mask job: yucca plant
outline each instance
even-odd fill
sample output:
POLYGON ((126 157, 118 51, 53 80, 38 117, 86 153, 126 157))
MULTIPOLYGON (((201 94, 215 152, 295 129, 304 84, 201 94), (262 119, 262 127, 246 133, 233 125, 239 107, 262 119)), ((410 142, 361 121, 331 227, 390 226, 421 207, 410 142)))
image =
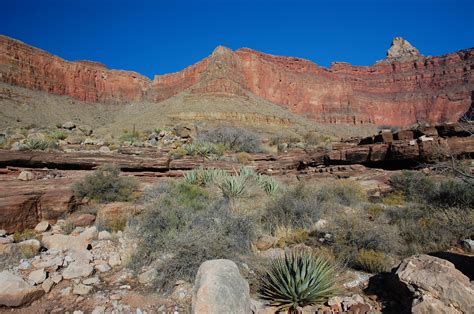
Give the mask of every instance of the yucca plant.
POLYGON ((54 146, 52 142, 48 141, 47 139, 37 138, 28 138, 24 143, 27 150, 45 150, 49 148, 50 146, 54 146))
POLYGON ((197 169, 193 169, 195 170, 188 171, 184 176, 184 179, 186 183, 194 185, 197 185, 198 183, 198 173, 197 169))
POLYGON ((208 186, 214 184, 219 184, 224 178, 228 176, 228 175, 224 170, 217 168, 210 168, 203 171, 203 179, 204 185, 208 186))
POLYGON ((279 187, 278 183, 273 178, 260 174, 258 174, 255 178, 256 181, 259 186, 264 190, 267 195, 274 195, 278 191, 279 187))
POLYGON ((336 268, 325 259, 314 255, 313 253, 305 251, 292 251, 279 258, 274 259, 266 272, 262 277, 259 289, 259 294, 261 298, 268 301, 271 305, 279 307, 282 310, 286 310, 290 313, 298 313, 298 308, 306 306, 321 303, 337 293, 336 274, 336 268))
POLYGON ((244 194, 247 183, 247 178, 246 178, 242 176, 228 176, 223 178, 222 182, 219 183, 219 187, 223 194, 226 199, 231 200, 240 197, 244 194))
POLYGON ((255 176, 256 175, 254 170, 248 167, 242 166, 239 171, 240 176, 242 176, 246 178, 251 178, 255 176))

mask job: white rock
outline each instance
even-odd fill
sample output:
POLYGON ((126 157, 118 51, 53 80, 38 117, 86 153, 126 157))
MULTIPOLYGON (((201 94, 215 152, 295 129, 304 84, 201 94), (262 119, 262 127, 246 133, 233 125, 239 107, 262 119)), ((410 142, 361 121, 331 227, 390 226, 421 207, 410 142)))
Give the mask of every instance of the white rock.
POLYGON ((9 244, 14 242, 14 238, 11 236, 7 236, 5 237, 0 237, 0 244, 9 244))
POLYGON ((121 259, 119 254, 117 253, 113 253, 110 257, 108 262, 110 266, 114 267, 117 266, 121 265, 121 259))
POLYGON ((48 221, 42 221, 36 225, 35 230, 37 232, 41 233, 47 231, 50 227, 50 225, 48 221))
POLYGON ((20 277, 11 273, 7 271, 2 271, 0 274, 0 305, 6 305, 4 306, 14 307, 22 305, 30 302, 40 297, 44 294, 44 290, 30 285, 20 277))
POLYGON ((55 283, 57 284, 58 283, 62 281, 63 277, 61 274, 57 273, 53 273, 51 276, 51 280, 55 283))
POLYGON ((47 275, 44 269, 45 268, 42 268, 31 272, 28 276, 28 280, 35 285, 41 284, 46 278, 46 274, 47 275))
POLYGON ((47 278, 42 284, 41 287, 42 285, 43 290, 47 293, 49 293, 52 288, 53 287, 55 283, 54 282, 51 278, 47 278))
POLYGON ((97 229, 95 226, 92 226, 87 228, 80 234, 79 238, 80 237, 86 241, 90 241, 96 239, 98 234, 97 229))
POLYGON ((73 289, 73 294, 78 295, 87 295, 91 291, 93 287, 91 286, 86 285, 82 284, 77 284, 79 285, 75 285, 73 289))
POLYGON ((82 277, 87 277, 91 275, 93 271, 93 267, 88 263, 80 261, 74 261, 63 271, 62 275, 64 279, 72 279, 82 277))
POLYGON ((91 277, 93 278, 88 278, 83 280, 82 283, 86 285, 95 285, 99 283, 100 281, 101 280, 97 277, 91 277))
POLYGON ((31 181, 35 179, 35 176, 32 172, 28 171, 23 171, 19 174, 18 178, 19 180, 24 181, 31 181))
POLYGON ((95 265, 95 269, 102 273, 104 272, 108 272, 111 268, 108 264, 104 263, 100 263, 102 264, 95 265))
POLYGON ((106 307, 104 306, 96 306, 92 312, 92 314, 105 314, 106 307))
POLYGON ((98 240, 110 240, 112 237, 111 233, 107 231, 100 231, 98 234, 98 240))
POLYGON ((102 153, 110 153, 111 151, 109 147, 107 146, 102 146, 99 148, 99 152, 102 153))
POLYGON ((6 230, 2 229, 0 229, 0 237, 2 237, 6 236, 6 230))

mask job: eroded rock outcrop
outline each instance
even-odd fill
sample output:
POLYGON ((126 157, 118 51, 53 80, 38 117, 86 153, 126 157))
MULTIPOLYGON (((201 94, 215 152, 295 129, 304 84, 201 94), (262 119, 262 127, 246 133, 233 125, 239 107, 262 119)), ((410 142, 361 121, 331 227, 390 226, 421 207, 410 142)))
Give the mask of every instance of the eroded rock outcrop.
POLYGON ((395 274, 400 282, 407 286, 408 290, 413 293, 412 313, 472 313, 474 310, 474 290, 469 278, 459 271, 455 267, 452 263, 436 257, 425 255, 418 255, 407 258, 403 261, 398 268, 395 274))
POLYGON ((197 95, 210 93, 224 95, 245 96, 250 93, 277 104, 285 106, 294 112, 304 114, 319 122, 328 123, 368 123, 398 125, 408 125, 418 121, 433 122, 456 121, 469 110, 473 103, 474 75, 474 49, 468 49, 438 57, 424 57, 404 39, 396 38, 388 53, 387 62, 381 62, 371 66, 355 66, 345 63, 335 63, 328 69, 320 67, 310 61, 298 58, 273 56, 245 48, 234 51, 220 46, 207 58, 177 73, 156 76, 151 80, 134 72, 111 70, 102 65, 91 62, 69 62, 40 50, 4 36, 0 36, 0 81, 24 87, 62 95, 67 95, 87 102, 111 102, 120 103, 138 101, 160 102, 184 91, 197 95))

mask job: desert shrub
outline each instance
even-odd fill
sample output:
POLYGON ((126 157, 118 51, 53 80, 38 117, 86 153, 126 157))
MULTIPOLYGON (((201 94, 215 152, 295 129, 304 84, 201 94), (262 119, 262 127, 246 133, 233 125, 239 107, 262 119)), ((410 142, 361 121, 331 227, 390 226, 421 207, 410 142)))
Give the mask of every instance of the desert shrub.
POLYGON ((60 130, 54 130, 49 133, 49 137, 56 140, 63 140, 67 138, 68 137, 68 133, 64 131, 60 130))
POLYGON ((13 238, 15 242, 21 242, 30 239, 36 239, 38 236, 36 232, 32 229, 24 229, 22 232, 18 231, 13 234, 13 238))
POLYGON ((274 145, 275 146, 280 144, 289 143, 296 143, 301 142, 302 138, 300 136, 293 134, 284 133, 280 132, 273 136, 270 140, 270 145, 274 145))
POLYGON ((137 187, 137 183, 133 178, 125 177, 120 177, 120 168, 114 165, 103 165, 92 174, 87 176, 81 181, 75 184, 73 188, 74 193, 77 198, 82 198, 87 197, 102 202, 126 201, 130 200, 133 190, 137 187))
POLYGON ((248 153, 244 152, 239 152, 236 156, 237 162, 241 164, 245 165, 249 164, 251 160, 251 156, 248 153))
POLYGON ((297 313, 299 307, 322 303, 332 296, 336 294, 337 290, 336 278, 337 274, 336 268, 326 260, 311 253, 306 252, 292 252, 287 254, 283 257, 274 259, 271 264, 268 270, 262 277, 259 292, 260 297, 282 310, 286 310, 297 313))
POLYGON ((4 249, 0 255, 0 271, 6 270, 10 268, 11 268, 12 265, 17 265, 20 261, 21 259, 30 258, 36 255, 38 253, 36 252, 29 252, 23 248, 13 245, 15 246, 9 246, 8 249, 4 249))
POLYGON ((321 202, 330 202, 346 206, 356 205, 367 200, 367 196, 361 187, 356 182, 348 180, 340 180, 333 183, 327 184, 321 187, 317 192, 317 196, 321 202))
POLYGON ((449 207, 474 207, 474 180, 464 180, 457 178, 442 177, 435 179, 419 172, 411 171, 404 171, 402 174, 391 177, 391 183, 396 192, 402 193, 409 201, 420 202, 436 206, 449 207))
POLYGON ((399 208, 388 208, 385 213, 390 220, 390 224, 397 225, 399 229, 400 235, 403 240, 403 250, 402 254, 406 256, 419 253, 425 253, 447 249, 461 239, 474 235, 474 226, 471 221, 474 221, 474 209, 459 208, 455 207, 447 208, 440 208, 414 204, 416 205, 399 208))
POLYGON ((218 168, 213 168, 205 169, 201 167, 187 172, 184 177, 186 183, 195 185, 208 186, 213 184, 217 184, 223 180, 228 174, 223 170, 218 168))
POLYGON ((341 215, 335 215, 331 218, 331 222, 326 231, 333 235, 333 239, 329 245, 332 247, 334 253, 341 261, 345 261, 350 265, 354 265, 354 262, 360 250, 370 250, 382 252, 389 254, 399 254, 403 249, 398 227, 393 225, 383 217, 372 220, 358 212, 341 215))
POLYGON ((25 140, 24 145, 23 147, 27 150, 45 150, 49 148, 55 148, 57 144, 53 141, 48 140, 44 138, 38 138, 32 137, 34 138, 29 138, 25 140))
POLYGON ((126 216, 122 216, 109 218, 106 218, 100 215, 96 218, 95 225, 97 227, 98 231, 102 231, 105 230, 109 232, 116 232, 125 230, 126 225, 128 220, 126 216))
POLYGON ((61 224, 61 229, 64 234, 68 235, 72 233, 75 229, 76 227, 74 223, 71 222, 67 222, 62 225, 61 224))
POLYGON ((261 152, 261 146, 260 148, 261 139, 257 134, 252 132, 245 129, 230 127, 225 126, 207 130, 199 133, 197 138, 201 141, 204 141, 223 145, 232 151, 238 152, 242 152, 253 153, 261 152))
POLYGON ((282 225, 282 224, 296 228, 302 227, 304 228, 308 228, 315 222, 320 219, 322 212, 320 205, 321 203, 315 191, 310 187, 303 184, 298 184, 298 185, 285 191, 268 205, 264 219, 267 228, 273 233, 277 225, 282 225))
POLYGON ((366 207, 369 218, 376 218, 380 216, 383 212, 383 208, 384 209, 381 205, 375 204, 370 204, 367 208, 366 207))
POLYGON ((358 252, 353 264, 355 268, 371 273, 378 273, 382 272, 389 271, 391 266, 390 259, 385 253, 372 250, 367 250, 363 249, 358 252))
POLYGON ((227 258, 239 261, 242 255, 250 253, 251 247, 251 242, 254 237, 255 228, 253 218, 245 215, 235 213, 229 210, 224 203, 213 199, 204 188, 182 182, 165 183, 161 190, 167 191, 148 204, 146 210, 139 216, 132 220, 130 226, 139 235, 140 241, 137 252, 133 258, 130 266, 135 269, 158 260, 162 260, 157 266, 160 276, 155 283, 159 286, 171 287, 177 279, 192 281, 201 263, 208 259, 227 258))
POLYGON ((256 184, 268 195, 275 195, 276 193, 279 189, 279 184, 272 178, 271 177, 260 174, 259 174, 255 176, 256 184))
POLYGON ((277 226, 277 228, 275 231, 275 236, 280 235, 278 238, 277 245, 280 247, 284 247, 290 244, 294 244, 303 243, 309 238, 309 232, 306 230, 302 228, 293 229, 292 227, 281 226, 277 226))
POLYGON ((215 157, 222 156, 227 148, 223 145, 204 141, 196 141, 196 142, 189 144, 184 145, 182 148, 184 151, 185 155, 192 156, 198 156, 210 158, 215 157))
POLYGON ((139 140, 140 138, 140 134, 137 130, 136 132, 135 127, 132 131, 126 130, 124 130, 122 135, 119 137, 119 141, 122 142, 129 142, 133 143, 139 140))

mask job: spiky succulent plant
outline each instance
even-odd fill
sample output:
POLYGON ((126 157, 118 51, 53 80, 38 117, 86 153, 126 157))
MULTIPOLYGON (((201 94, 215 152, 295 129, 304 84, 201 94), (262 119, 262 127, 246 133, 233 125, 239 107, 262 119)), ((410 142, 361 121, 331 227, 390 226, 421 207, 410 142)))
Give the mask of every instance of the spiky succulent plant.
POLYGON ((278 183, 272 178, 261 174, 257 174, 259 175, 256 175, 255 179, 258 185, 264 190, 266 194, 271 195, 273 195, 278 191, 279 187, 278 183))
POLYGON ((223 178, 221 182, 219 183, 219 187, 223 194, 225 198, 230 200, 241 197, 244 194, 247 183, 247 178, 242 176, 228 176, 224 178, 223 178))
POLYGON ((294 251, 288 253, 283 257, 274 259, 265 274, 263 274, 259 290, 260 297, 268 301, 271 305, 276 306, 283 310, 287 310, 290 312, 296 312, 299 307, 320 303, 332 296, 337 292, 336 277, 336 268, 326 260, 311 253, 306 251, 294 251))

